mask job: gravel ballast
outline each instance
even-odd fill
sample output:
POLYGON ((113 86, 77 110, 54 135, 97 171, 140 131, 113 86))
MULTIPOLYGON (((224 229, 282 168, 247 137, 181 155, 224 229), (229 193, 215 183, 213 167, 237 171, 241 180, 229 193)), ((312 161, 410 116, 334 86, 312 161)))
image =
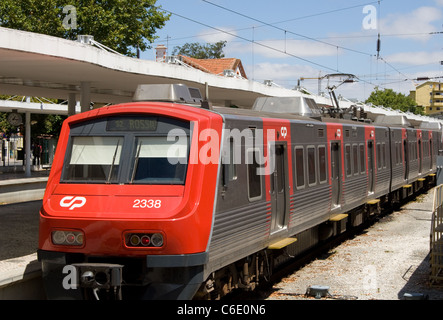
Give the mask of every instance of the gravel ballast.
POLYGON ((337 246, 282 280, 273 286, 273 291, 266 299, 275 300, 294 300, 317 299, 311 295, 306 295, 307 288, 326 287, 328 294, 320 299, 380 300, 395 300, 420 299, 439 300, 443 299, 443 288, 429 286, 429 278, 430 272, 429 261, 431 220, 434 189, 431 190, 405 205, 401 209, 383 217, 377 222, 363 232, 337 246))

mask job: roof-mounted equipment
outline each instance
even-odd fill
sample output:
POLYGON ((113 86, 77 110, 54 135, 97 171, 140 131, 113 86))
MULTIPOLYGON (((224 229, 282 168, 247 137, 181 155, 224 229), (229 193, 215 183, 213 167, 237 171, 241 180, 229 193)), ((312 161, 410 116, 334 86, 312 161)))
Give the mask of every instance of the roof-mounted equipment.
POLYGON ((256 99, 252 109, 258 111, 277 113, 283 113, 294 114, 302 116, 311 117, 318 117, 321 115, 321 111, 319 107, 316 103, 314 99, 301 96, 296 96, 294 97, 260 97, 256 99))
POLYGON ((186 104, 190 105, 203 107, 208 109, 208 102, 203 98, 199 89, 195 88, 189 87, 183 84, 144 84, 138 86, 133 97, 133 101, 138 102, 145 101, 166 102, 186 104))

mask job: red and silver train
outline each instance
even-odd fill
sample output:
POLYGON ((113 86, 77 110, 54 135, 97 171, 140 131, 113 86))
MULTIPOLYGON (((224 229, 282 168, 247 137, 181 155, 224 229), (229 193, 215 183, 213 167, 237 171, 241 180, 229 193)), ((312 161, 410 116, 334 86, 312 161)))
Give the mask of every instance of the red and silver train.
POLYGON ((42 265, 44 283, 48 299, 172 299, 217 298, 236 288, 253 289, 260 280, 268 279, 274 269, 292 257, 350 228, 360 225, 377 214, 382 206, 400 202, 422 188, 435 182, 436 158, 441 145, 441 129, 425 122, 414 128, 398 116, 385 116, 374 122, 352 120, 358 109, 350 116, 330 117, 308 97, 280 98, 258 98, 252 110, 210 106, 202 100, 199 91, 182 85, 139 86, 135 102, 105 107, 69 117, 63 125, 40 213, 38 258, 42 265))

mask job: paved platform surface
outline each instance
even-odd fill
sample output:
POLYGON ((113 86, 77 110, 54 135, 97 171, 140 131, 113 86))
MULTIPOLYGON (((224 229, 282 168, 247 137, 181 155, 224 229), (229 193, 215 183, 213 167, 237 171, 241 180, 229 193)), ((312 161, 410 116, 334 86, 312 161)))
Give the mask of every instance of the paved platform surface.
MULTIPOLYGON (((38 190, 31 190, 25 191, 29 186, 34 184, 41 186, 45 184, 49 175, 49 170, 39 170, 31 172, 31 177, 27 177, 23 171, 19 170, 10 170, 10 172, 0 172, 0 188, 2 192, 0 196, 2 200, 0 204, 0 288, 5 287, 17 281, 26 280, 40 276, 41 272, 41 267, 37 260, 39 211, 43 200, 25 201, 19 200, 28 198, 24 196, 17 198, 11 204, 8 200, 12 198, 9 193, 33 194, 32 198, 37 198, 42 197, 42 192, 38 190)), ((3 298, 1 290, 0 292, 0 299, 3 298)))
POLYGON ((38 248, 38 236, 39 210, 43 201, 36 201, 4 205, 0 205, 0 288, 14 282, 40 276, 41 272, 41 267, 37 260, 36 252, 38 248))
POLYGON ((14 171, 14 169, 12 169, 8 172, 4 172, 0 171, 0 181, 14 180, 21 179, 19 180, 33 178, 46 177, 46 179, 49 175, 50 171, 45 169, 31 171, 31 175, 30 177, 26 177, 25 173, 21 170, 14 171))
POLYGON ((26 176, 23 171, 17 171, 9 170, 8 172, 0 171, 0 205, 38 200, 43 198, 49 174, 49 170, 40 170, 32 171, 30 176, 26 176))

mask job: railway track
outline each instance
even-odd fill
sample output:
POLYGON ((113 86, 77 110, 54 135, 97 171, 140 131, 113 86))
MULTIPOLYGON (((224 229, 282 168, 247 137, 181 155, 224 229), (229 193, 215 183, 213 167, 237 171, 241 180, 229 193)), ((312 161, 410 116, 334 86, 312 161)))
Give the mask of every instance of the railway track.
MULTIPOLYGON (((374 216, 369 220, 358 226, 348 230, 336 236, 318 244, 312 248, 304 252, 283 264, 279 268, 275 269, 268 282, 263 281, 252 291, 247 291, 237 290, 222 298, 222 300, 230 301, 243 300, 259 300, 266 299, 275 291, 273 287, 287 277, 296 272, 308 264, 316 259, 326 259, 330 256, 333 249, 337 247, 346 241, 354 238, 362 234, 369 228, 377 224, 379 220, 399 210, 408 203, 414 200, 420 195, 428 191, 428 189, 424 189, 412 196, 396 206, 387 208, 383 208, 380 214, 374 216)), ((342 297, 334 297, 339 299, 355 299, 355 297, 342 297)), ((308 297, 307 292, 298 294, 304 297, 308 297)), ((335 298, 332 296, 329 298, 335 298)))

